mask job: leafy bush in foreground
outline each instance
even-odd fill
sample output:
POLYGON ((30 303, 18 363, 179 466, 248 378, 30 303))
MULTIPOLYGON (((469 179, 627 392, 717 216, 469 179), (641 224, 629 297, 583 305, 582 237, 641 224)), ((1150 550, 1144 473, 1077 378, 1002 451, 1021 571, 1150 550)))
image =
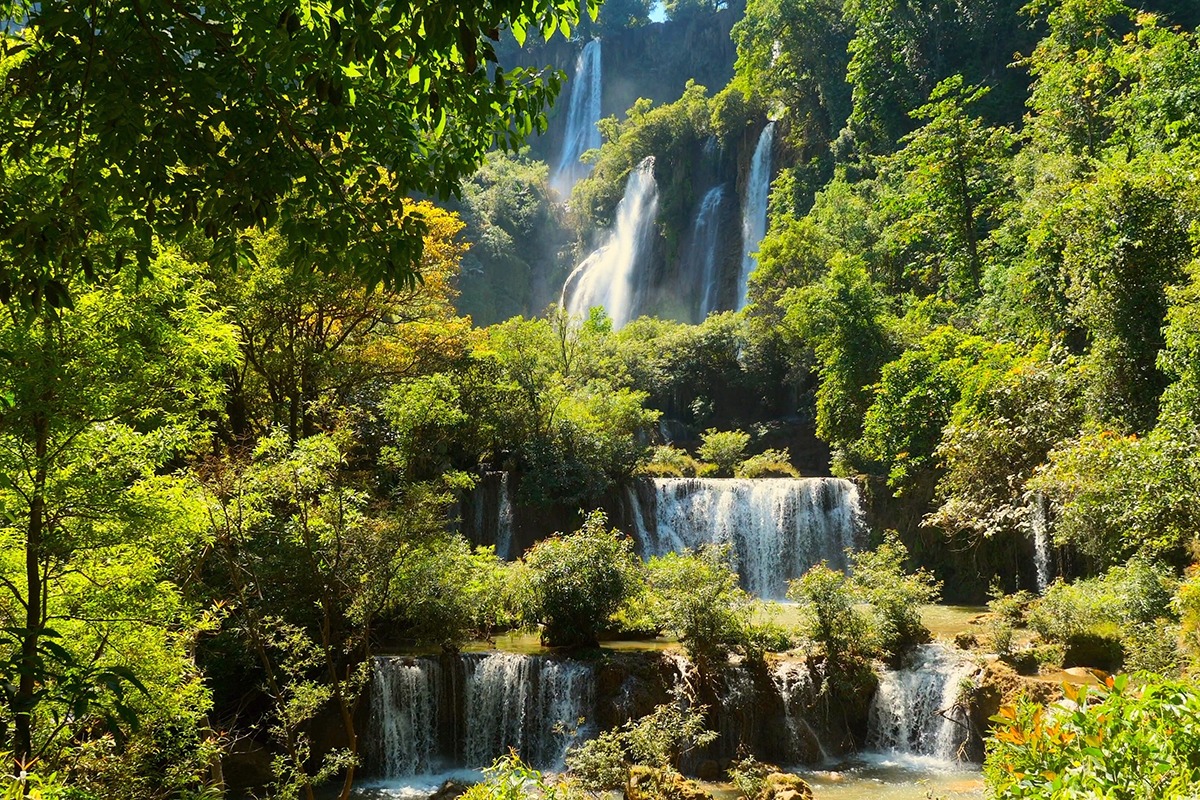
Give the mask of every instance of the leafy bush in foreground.
POLYGON ((1067 701, 1045 708, 1026 700, 992 718, 997 727, 988 743, 984 774, 995 800, 1072 800, 1076 798, 1120 798, 1124 800, 1169 800, 1195 797, 1200 780, 1200 690, 1194 684, 1172 681, 1132 686, 1127 676, 1117 676, 1100 689, 1064 685, 1067 701))

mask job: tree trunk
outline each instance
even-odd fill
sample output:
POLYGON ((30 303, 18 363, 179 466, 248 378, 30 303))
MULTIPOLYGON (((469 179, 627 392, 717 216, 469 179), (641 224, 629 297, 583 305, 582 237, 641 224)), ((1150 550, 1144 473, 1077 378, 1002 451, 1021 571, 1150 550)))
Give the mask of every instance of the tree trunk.
POLYGON ((41 571, 45 516, 45 491, 47 479, 47 460, 49 432, 49 419, 39 413, 33 420, 35 444, 35 478, 30 500, 25 552, 26 608, 25 628, 21 635, 21 657, 19 683, 12 702, 15 728, 13 757, 19 771, 29 765, 33 751, 33 714, 36 698, 39 649, 44 600, 44 588, 41 571))

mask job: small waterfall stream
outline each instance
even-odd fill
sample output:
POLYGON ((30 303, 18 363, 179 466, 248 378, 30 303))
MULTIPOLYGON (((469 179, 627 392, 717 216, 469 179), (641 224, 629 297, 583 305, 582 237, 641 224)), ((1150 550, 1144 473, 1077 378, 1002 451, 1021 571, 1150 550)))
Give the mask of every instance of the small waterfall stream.
POLYGON ((586 662, 498 652, 437 657, 381 657, 374 660, 371 689, 371 739, 368 753, 373 772, 382 778, 397 778, 427 772, 450 765, 482 768, 512 747, 535 767, 561 770, 567 747, 588 732, 587 723, 594 717, 595 681, 592 666, 586 662))
POLYGON ((640 550, 644 557, 691 550, 707 543, 731 544, 743 587, 759 597, 779 599, 785 596, 788 581, 803 575, 810 567, 824 560, 836 569, 846 567, 845 549, 856 547, 861 523, 857 490, 852 482, 831 478, 793 479, 705 479, 673 478, 654 480, 654 531, 638 530, 640 550))
POLYGON ((654 178, 654 157, 647 157, 630 174, 624 194, 616 209, 616 223, 603 244, 576 267, 564 283, 560 303, 573 315, 586 316, 592 307, 603 306, 611 318, 615 330, 634 318, 638 310, 637 271, 650 245, 655 226, 658 202, 657 185, 654 178))
POLYGON ((568 198, 576 182, 590 172, 591 166, 581 162, 580 158, 586 151, 601 147, 601 137, 596 125, 601 115, 602 81, 602 55, 600 39, 591 39, 583 48, 577 60, 568 103, 567 125, 559 161, 555 169, 551 184, 561 197, 568 198))
POLYGON ((720 242, 721 224, 720 212, 724 198, 724 187, 719 185, 708 190, 703 197, 698 210, 692 233, 692 250, 694 263, 698 264, 699 311, 698 320, 702 321, 713 311, 717 309, 720 291, 720 277, 718 267, 718 251, 720 242))
POLYGON ((909 656, 903 669, 881 672, 878 689, 871 706, 868 746, 879 751, 930 757, 945 761, 959 760, 960 750, 968 740, 969 728, 965 712, 959 700, 962 682, 977 672, 978 667, 964 655, 939 644, 927 644, 919 647, 909 656))
POLYGON ((1051 548, 1049 524, 1049 500, 1043 492, 1035 492, 1032 497, 1029 518, 1029 523, 1033 539, 1037 589, 1039 594, 1044 593, 1049 585, 1051 577, 1051 548))
POLYGON ((771 152, 773 144, 774 122, 768 122, 761 133, 752 158, 743 207, 743 257, 739 285, 738 310, 744 308, 748 301, 748 289, 749 277, 757 265, 757 260, 754 254, 766 232, 768 203, 771 178, 771 152))

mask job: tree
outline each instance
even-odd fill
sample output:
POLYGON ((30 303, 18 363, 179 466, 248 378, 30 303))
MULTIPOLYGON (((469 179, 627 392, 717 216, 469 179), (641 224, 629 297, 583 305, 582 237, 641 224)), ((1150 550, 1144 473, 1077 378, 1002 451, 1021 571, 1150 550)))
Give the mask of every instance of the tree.
POLYGON ((893 346, 886 328, 884 299, 859 260, 842 256, 832 263, 829 272, 820 283, 787 293, 783 300, 787 330, 791 338, 816 352, 821 383, 817 393, 817 432, 824 439, 839 447, 846 447, 859 438, 866 409, 870 406, 872 397, 869 387, 876 382, 883 366, 890 358, 893 346))
POLYGON ((106 625, 149 599, 131 600, 128 608, 95 614, 88 632, 100 641, 91 654, 75 651, 88 637, 62 641, 69 625, 92 592, 120 597, 123 589, 147 580, 152 587, 159 558, 182 558, 186 543, 155 541, 171 518, 166 509, 180 500, 146 492, 154 476, 196 445, 204 414, 215 410, 220 394, 219 374, 235 360, 235 337, 223 314, 213 309, 212 289, 195 266, 169 250, 155 258, 153 279, 140 279, 132 264, 76 298, 74 306, 30 323, 13 304, 0 313, 0 397, 4 398, 0 424, 0 474, 3 478, 6 636, 0 655, 5 682, 16 688, 4 696, 6 716, 13 721, 12 755, 19 769, 72 732, 62 721, 67 714, 82 729, 103 707, 98 698, 120 694, 137 678, 129 671, 112 672, 106 625), (137 558, 145 546, 147 574, 129 581, 104 569, 112 558, 137 558))
MULTIPOLYGON (((130 256, 145 273, 154 254, 154 239, 201 232, 214 242, 213 258, 235 261, 246 258, 244 230, 278 225, 289 245, 288 261, 305 269, 327 268, 323 254, 334 250, 347 256, 335 264, 368 285, 395 288, 412 282, 426 224, 405 202, 411 193, 449 197, 494 144, 513 149, 546 123, 544 109, 559 91, 561 74, 496 66, 493 46, 504 27, 522 41, 529 30, 568 33, 579 17, 579 0, 502 0, 457 4, 422 0, 414 4, 284 3, 269 6, 244 0, 214 4, 145 0, 85 4, 69 0, 8 0, 1 4, 0 72, 6 80, 0 115, 0 207, 5 208, 6 234, 0 242, 0 298, 31 307, 66 305, 76 278, 116 272, 130 256)), ((586 0, 593 16, 600 3, 586 0)))
POLYGON ((926 124, 901 139, 902 148, 881 167, 882 172, 896 182, 885 196, 892 222, 884 235, 896 247, 907 252, 914 268, 925 274, 915 282, 925 283, 927 292, 939 288, 951 297, 970 298, 979 296, 984 266, 984 241, 996 223, 1007 196, 1006 160, 1014 138, 1006 128, 988 127, 981 118, 969 115, 966 111, 987 94, 987 88, 966 86, 958 74, 939 83, 930 94, 928 103, 910 112, 910 116, 926 124))

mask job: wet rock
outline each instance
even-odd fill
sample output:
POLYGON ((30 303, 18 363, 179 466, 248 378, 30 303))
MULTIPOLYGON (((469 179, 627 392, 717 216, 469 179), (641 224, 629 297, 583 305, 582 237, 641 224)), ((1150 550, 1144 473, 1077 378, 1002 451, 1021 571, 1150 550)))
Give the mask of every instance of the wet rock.
POLYGON ((633 766, 630 771, 624 794, 625 800, 713 800, 712 796, 705 791, 698 783, 687 779, 673 771, 665 771, 643 766, 633 766))
POLYGON ((768 775, 765 780, 757 800, 811 800, 813 796, 812 790, 802 778, 793 774, 776 772, 768 775))
POLYGON ((957 648, 964 650, 973 650, 979 647, 979 642, 978 638, 974 633, 968 632, 958 632, 954 638, 954 643, 957 648))
POLYGON ((470 788, 471 784, 453 779, 450 779, 445 782, 430 796, 429 800, 455 800, 467 792, 470 788))

